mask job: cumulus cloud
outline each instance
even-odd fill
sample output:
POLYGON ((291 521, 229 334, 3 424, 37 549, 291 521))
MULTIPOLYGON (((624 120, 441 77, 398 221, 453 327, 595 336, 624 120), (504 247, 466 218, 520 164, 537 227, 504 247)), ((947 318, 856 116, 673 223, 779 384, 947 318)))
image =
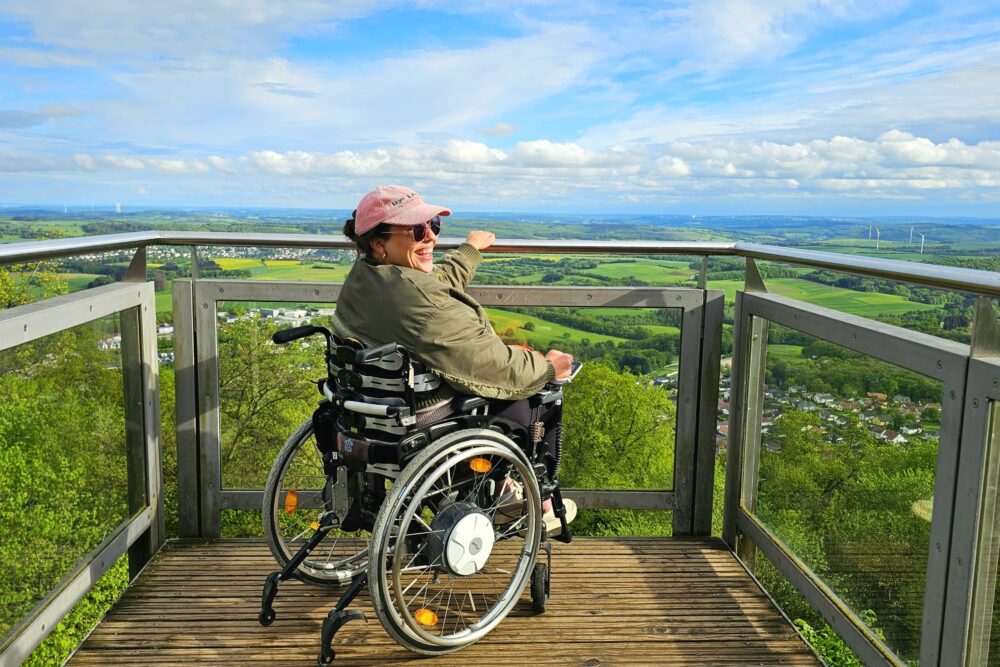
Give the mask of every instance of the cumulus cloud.
POLYGON ((592 162, 595 155, 590 151, 575 143, 555 143, 548 140, 537 140, 533 141, 519 142, 512 152, 513 159, 522 165, 532 167, 565 167, 584 166, 592 162))
POLYGON ((442 154, 445 158, 452 162, 472 164, 486 164, 491 162, 504 161, 507 157, 503 150, 491 148, 485 144, 463 140, 449 140, 443 149, 442 154))
POLYGON ((677 177, 690 175, 691 171, 690 167, 680 158, 674 156, 666 155, 656 159, 656 167, 660 174, 667 176, 677 177))

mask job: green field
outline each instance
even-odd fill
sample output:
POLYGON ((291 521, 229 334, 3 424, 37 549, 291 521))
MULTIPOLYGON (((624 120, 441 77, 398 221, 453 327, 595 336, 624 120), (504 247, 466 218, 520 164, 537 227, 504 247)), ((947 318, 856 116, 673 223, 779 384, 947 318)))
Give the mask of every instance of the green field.
POLYGON ((350 265, 327 263, 315 261, 283 260, 269 260, 263 261, 251 258, 221 258, 213 260, 225 270, 247 270, 252 274, 251 279, 256 280, 282 280, 316 282, 342 282, 350 269, 350 265))
POLYGON ((85 289, 90 282, 100 277, 98 274, 78 273, 65 273, 60 274, 60 278, 67 280, 70 292, 74 292, 85 289))
POLYGON ((509 329, 513 330, 516 338, 524 338, 532 348, 543 350, 553 347, 559 348, 559 343, 567 341, 578 342, 587 337, 592 343, 608 341, 616 343, 624 342, 628 339, 583 331, 527 315, 496 308, 485 308, 498 333, 502 333, 509 329), (523 325, 528 322, 532 322, 535 327, 534 331, 523 330, 523 325))
POLYGON ((776 361, 802 360, 801 356, 802 346, 796 345, 774 344, 767 344, 767 356, 768 362, 776 361))
POLYGON ((625 262, 602 264, 595 268, 581 271, 581 273, 621 280, 630 277, 652 284, 666 285, 679 284, 684 282, 696 275, 698 271, 687 266, 686 262, 671 260, 661 260, 639 259, 634 262, 625 262))
MULTIPOLYGON (((804 301, 816 305, 857 315, 866 316, 896 314, 912 311, 935 310, 937 306, 910 301, 900 296, 870 292, 859 292, 791 278, 765 279, 768 290, 776 294, 804 301)), ((709 289, 724 289, 726 302, 731 304, 735 299, 735 291, 743 289, 743 281, 734 280, 709 281, 709 289)))

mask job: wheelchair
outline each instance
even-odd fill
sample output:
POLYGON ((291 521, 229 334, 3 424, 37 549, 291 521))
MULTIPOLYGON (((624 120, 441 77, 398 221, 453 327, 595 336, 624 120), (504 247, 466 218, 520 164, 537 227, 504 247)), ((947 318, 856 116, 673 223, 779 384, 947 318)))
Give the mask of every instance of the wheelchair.
POLYGON ((509 403, 465 395, 418 413, 417 402, 440 386, 441 380, 412 359, 405 348, 394 343, 367 348, 352 339, 344 340, 322 327, 309 325, 278 331, 272 341, 283 344, 313 335, 325 336, 327 376, 316 383, 323 398, 313 415, 286 442, 270 470, 264 491, 263 522, 268 545, 281 569, 266 577, 258 621, 267 627, 277 618, 274 603, 280 583, 292 578, 314 585, 347 588, 323 622, 318 665, 329 665, 335 659, 334 636, 345 623, 365 616, 347 607, 367 585, 374 611, 385 631, 402 646, 422 655, 438 655, 458 650, 484 637, 504 619, 529 587, 534 613, 544 613, 550 590, 551 548, 541 504, 551 498, 560 529, 554 539, 568 543, 572 538, 557 478, 562 445, 562 381, 550 383, 527 401, 528 424, 496 413, 509 403))

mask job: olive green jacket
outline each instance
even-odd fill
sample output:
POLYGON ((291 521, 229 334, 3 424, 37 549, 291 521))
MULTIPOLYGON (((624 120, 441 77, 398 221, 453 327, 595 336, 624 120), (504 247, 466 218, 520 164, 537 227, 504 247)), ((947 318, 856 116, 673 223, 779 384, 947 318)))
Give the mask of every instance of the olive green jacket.
POLYGON ((354 264, 344 283, 333 318, 333 328, 339 336, 356 338, 367 345, 395 342, 407 348, 414 359, 426 365, 447 383, 433 396, 420 402, 422 406, 430 405, 458 392, 505 400, 524 398, 537 392, 556 375, 552 364, 537 353, 506 345, 494 331, 483 308, 465 291, 481 261, 481 253, 470 244, 464 243, 437 263, 432 273, 389 264, 377 264, 361 259, 354 264))

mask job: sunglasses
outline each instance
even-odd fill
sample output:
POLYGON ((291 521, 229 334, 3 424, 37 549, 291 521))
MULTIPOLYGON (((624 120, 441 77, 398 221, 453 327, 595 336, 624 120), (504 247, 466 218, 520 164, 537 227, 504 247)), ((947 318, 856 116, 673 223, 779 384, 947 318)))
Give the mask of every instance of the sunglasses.
POLYGON ((439 235, 441 228, 441 221, 440 216, 435 216, 434 218, 418 225, 410 226, 408 230, 387 232, 391 234, 412 234, 412 237, 415 242, 421 242, 426 238, 428 227, 435 236, 439 235))

